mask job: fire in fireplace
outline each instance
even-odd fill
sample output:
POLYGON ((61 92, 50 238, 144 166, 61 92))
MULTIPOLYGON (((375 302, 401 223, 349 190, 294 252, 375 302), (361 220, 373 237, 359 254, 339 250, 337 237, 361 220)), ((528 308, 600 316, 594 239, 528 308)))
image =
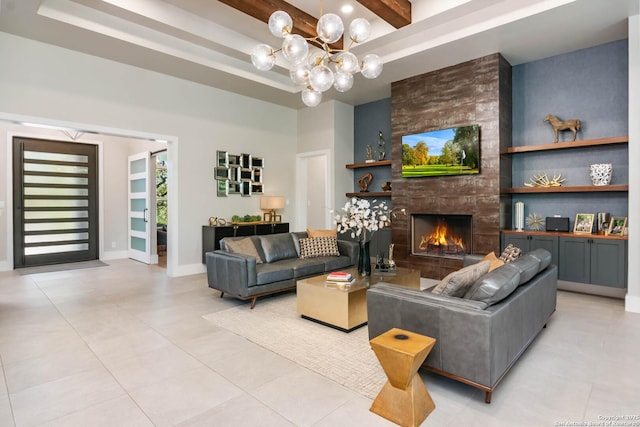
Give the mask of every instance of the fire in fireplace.
POLYGON ((472 223, 470 215, 452 215, 430 214, 413 214, 411 218, 412 234, 412 254, 423 256, 438 256, 461 257, 466 253, 471 253, 471 249, 472 223))

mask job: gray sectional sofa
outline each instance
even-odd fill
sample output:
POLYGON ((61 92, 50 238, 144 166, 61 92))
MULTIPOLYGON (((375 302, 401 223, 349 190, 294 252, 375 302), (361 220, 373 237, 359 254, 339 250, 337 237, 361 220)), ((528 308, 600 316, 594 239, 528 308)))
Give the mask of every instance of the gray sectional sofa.
POLYGON ((208 287, 221 291, 221 298, 225 293, 240 299, 252 301, 251 308, 255 306, 258 297, 294 289, 297 280, 355 266, 358 262, 359 250, 358 244, 350 241, 337 240, 338 253, 330 256, 316 256, 301 258, 300 240, 308 237, 306 232, 293 232, 267 235, 225 238, 220 241, 221 250, 206 253, 206 264, 208 287), (232 252, 230 247, 234 242, 248 243, 243 239, 251 239, 257 253, 252 254, 232 252))
MULTIPOLYGON (((557 279, 557 267, 550 264, 551 254, 543 249, 538 249, 487 273, 478 279, 462 297, 453 297, 433 294, 430 289, 420 291, 381 283, 373 285, 367 292, 369 338, 373 338, 394 327, 403 329, 435 338, 437 342, 422 366, 429 370, 484 390, 486 403, 490 403, 493 390, 543 328, 556 307, 557 279)), ((472 256, 465 259, 465 265, 477 262, 481 258, 472 256)))

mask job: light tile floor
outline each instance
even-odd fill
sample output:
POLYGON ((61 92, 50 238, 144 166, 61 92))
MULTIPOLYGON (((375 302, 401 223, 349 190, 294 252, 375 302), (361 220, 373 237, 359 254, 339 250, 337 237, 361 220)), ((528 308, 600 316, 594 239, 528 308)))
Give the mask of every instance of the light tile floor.
MULTIPOLYGON (((368 411, 372 401, 296 364, 204 320, 202 315, 243 303, 230 298, 220 299, 218 292, 208 289, 205 274, 167 279, 164 269, 127 260, 116 260, 107 267, 23 276, 13 272, 0 273, 0 362, 4 375, 0 377, 0 426, 317 426, 388 426, 392 424, 368 411)), ((485 405, 481 391, 429 373, 421 373, 438 407, 422 425, 429 426, 556 426, 563 422, 583 423, 604 421, 601 417, 640 416, 640 315, 624 312, 623 301, 559 291, 558 308, 545 329, 493 393, 493 404, 485 405)))

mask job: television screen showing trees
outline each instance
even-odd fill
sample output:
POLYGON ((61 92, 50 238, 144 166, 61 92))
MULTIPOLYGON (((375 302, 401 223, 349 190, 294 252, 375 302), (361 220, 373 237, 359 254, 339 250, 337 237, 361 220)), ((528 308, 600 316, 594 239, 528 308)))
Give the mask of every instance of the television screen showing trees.
POLYGON ((477 174, 480 170, 480 162, 479 125, 470 125, 459 127, 402 136, 402 176, 408 178, 415 177, 477 174))

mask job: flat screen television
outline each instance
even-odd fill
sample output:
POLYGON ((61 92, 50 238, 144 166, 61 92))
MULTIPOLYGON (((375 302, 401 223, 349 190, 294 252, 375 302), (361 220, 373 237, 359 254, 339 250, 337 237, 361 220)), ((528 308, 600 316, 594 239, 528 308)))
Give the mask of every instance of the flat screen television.
POLYGON ((407 178, 441 176, 478 174, 480 170, 480 137, 479 124, 406 135, 402 136, 402 176, 407 178))

